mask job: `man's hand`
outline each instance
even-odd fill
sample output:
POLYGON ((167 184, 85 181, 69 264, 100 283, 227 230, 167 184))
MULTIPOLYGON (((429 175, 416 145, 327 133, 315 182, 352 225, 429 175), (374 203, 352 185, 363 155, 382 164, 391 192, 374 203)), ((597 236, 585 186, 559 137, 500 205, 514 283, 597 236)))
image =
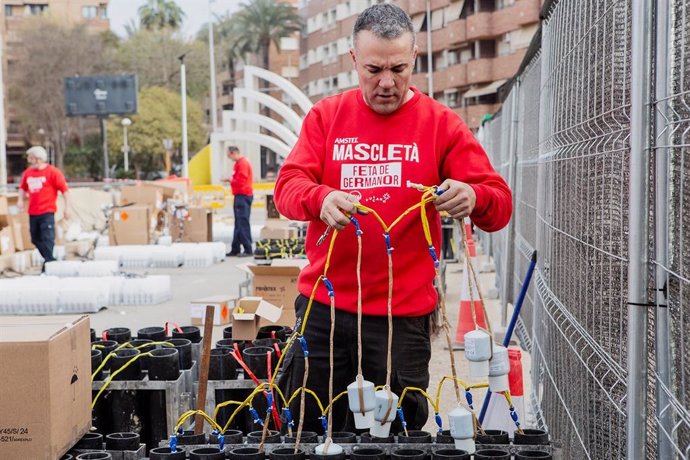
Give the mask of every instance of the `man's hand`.
POLYGON ((348 217, 343 213, 356 214, 358 211, 354 204, 359 202, 357 198, 351 194, 340 191, 332 191, 324 198, 320 214, 320 219, 329 226, 333 227, 338 230, 342 230, 350 221, 348 217))
POLYGON ((63 212, 63 220, 70 220, 71 216, 71 214, 66 208, 63 212))
POLYGON ((476 204, 476 194, 473 188, 469 184, 447 178, 438 188, 445 191, 433 202, 438 212, 446 211, 454 218, 459 220, 470 215, 476 204))

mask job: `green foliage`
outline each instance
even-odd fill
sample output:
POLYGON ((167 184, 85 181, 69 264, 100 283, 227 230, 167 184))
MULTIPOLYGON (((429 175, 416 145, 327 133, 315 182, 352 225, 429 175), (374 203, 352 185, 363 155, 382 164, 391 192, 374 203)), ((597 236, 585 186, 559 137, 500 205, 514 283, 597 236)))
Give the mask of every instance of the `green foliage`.
POLYGON ((282 1, 270 0, 251 0, 240 5, 241 9, 229 19, 236 25, 231 26, 230 35, 235 38, 234 45, 241 52, 252 52, 260 55, 265 68, 268 68, 270 43, 272 43, 280 50, 280 38, 287 37, 301 30, 302 26, 302 21, 295 7, 282 1))
POLYGON ((187 89, 190 97, 200 100, 207 96, 209 83, 209 56, 207 43, 197 40, 188 41, 170 29, 154 30, 141 29, 135 32, 119 45, 117 56, 117 65, 123 71, 137 74, 139 87, 143 88, 151 86, 163 87, 179 92, 180 88, 180 64, 178 57, 186 53, 185 60, 187 72, 187 89))
POLYGON ((77 120, 64 117, 64 77, 78 75, 90 75, 107 72, 112 61, 112 48, 107 46, 112 43, 112 38, 105 34, 97 34, 89 33, 85 26, 69 26, 49 17, 38 16, 22 20, 22 26, 18 32, 19 40, 22 44, 22 54, 29 58, 15 60, 16 65, 8 79, 9 105, 22 126, 26 138, 30 139, 35 138, 37 132, 42 129, 46 137, 42 142, 48 142, 56 153, 56 166, 63 168, 63 158, 67 148, 67 140, 73 138, 78 130, 77 120))
POLYGON ((140 7, 138 11, 141 26, 149 30, 157 30, 169 28, 176 30, 180 28, 185 17, 184 11, 172 0, 148 0, 146 4, 140 7))
MULTIPOLYGON (((149 87, 141 90, 139 97, 139 113, 131 117, 132 124, 128 129, 128 138, 130 149, 129 160, 131 169, 135 170, 137 178, 152 177, 156 172, 164 170, 165 149, 162 140, 168 138, 173 139, 173 150, 178 153, 173 156, 173 165, 182 163, 179 156, 181 141, 181 99, 179 94, 163 87, 149 87)), ((188 98, 187 103, 188 121, 188 141, 190 157, 206 143, 207 136, 202 124, 202 110, 198 103, 188 98)), ((123 130, 120 118, 112 118, 108 124, 108 141, 111 163, 117 165, 117 176, 123 168, 124 161, 122 152, 123 138, 123 130)))
POLYGON ((86 138, 83 147, 76 145, 69 146, 64 158, 64 172, 67 177, 74 178, 91 178, 95 180, 102 178, 103 164, 102 148, 100 142, 100 137, 96 135, 91 135, 86 138))

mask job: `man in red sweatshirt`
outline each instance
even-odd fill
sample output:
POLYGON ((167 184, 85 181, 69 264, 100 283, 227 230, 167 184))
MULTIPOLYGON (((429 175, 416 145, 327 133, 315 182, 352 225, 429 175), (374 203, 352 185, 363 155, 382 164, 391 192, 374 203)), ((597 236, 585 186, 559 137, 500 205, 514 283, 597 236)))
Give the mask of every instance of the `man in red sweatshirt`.
POLYGON ((253 173, 251 164, 247 158, 242 155, 238 147, 234 146, 230 146, 227 150, 227 155, 234 163, 233 172, 230 182, 231 189, 233 194, 234 228, 234 233, 231 248, 230 256, 234 256, 245 257, 253 255, 250 221, 251 206, 253 199, 253 173))
POLYGON ((46 262, 54 261, 53 251, 55 236, 55 218, 57 193, 62 192, 65 206, 64 211, 64 219, 69 219, 69 199, 68 187, 64 176, 57 168, 47 163, 47 152, 42 146, 33 146, 27 150, 27 156, 30 166, 24 172, 21 179, 17 204, 19 209, 23 210, 25 200, 27 196, 29 201, 28 208, 30 227, 31 240, 46 262))
MULTIPOLYGON (((461 118, 452 110, 409 86, 417 54, 414 29, 408 14, 393 4, 377 4, 363 11, 354 25, 351 59, 359 78, 359 88, 319 101, 306 116, 297 143, 281 168, 274 193, 278 210, 290 219, 310 221, 305 245, 309 264, 298 276, 297 321, 300 325, 313 287, 323 270, 330 244, 316 242, 329 226, 340 231, 334 246, 327 275, 332 285, 336 308, 334 394, 339 394, 357 375, 357 232, 345 213, 356 216, 361 227, 364 262, 361 267, 363 378, 379 385, 385 383, 387 358, 388 246, 380 224, 370 215, 357 215, 356 201, 376 210, 388 225, 420 199, 422 193, 407 184, 438 185, 443 192, 427 210, 436 254, 440 254, 441 227, 438 211, 445 211, 458 220, 469 216, 475 225, 486 231, 496 231, 508 224, 512 211, 512 193, 503 179, 495 172, 485 152, 461 118)), ((399 396, 405 387, 427 388, 429 380, 428 365, 430 357, 429 320, 439 301, 433 285, 434 266, 417 211, 403 218, 389 233, 393 267, 392 315, 393 319, 392 373, 391 390, 399 396)), ((328 399, 329 346, 330 330, 329 291, 322 285, 317 290, 305 331, 311 368, 307 387, 315 391, 326 406, 328 399)), ((304 373, 303 353, 298 346, 286 356, 281 383, 289 393, 302 385, 304 373)), ((417 393, 408 393, 402 404, 409 429, 420 429, 428 419, 427 401, 417 393)), ((334 406, 333 430, 352 429, 352 416, 344 397, 334 406)), ((318 409, 308 404, 305 429, 320 429, 318 409)))

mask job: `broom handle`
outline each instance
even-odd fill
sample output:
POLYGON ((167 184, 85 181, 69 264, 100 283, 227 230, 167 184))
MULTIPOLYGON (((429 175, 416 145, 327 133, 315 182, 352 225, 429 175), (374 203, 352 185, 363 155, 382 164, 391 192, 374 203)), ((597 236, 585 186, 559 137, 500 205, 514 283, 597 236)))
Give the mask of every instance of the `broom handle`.
MULTIPOLYGON (((530 263, 516 304, 503 341, 503 346, 507 348, 508 347, 524 301, 533 273, 537 260, 537 251, 535 250, 532 255, 530 263)), ((483 423, 491 396, 491 391, 489 388, 485 397, 483 403, 479 418, 480 424, 483 423)))

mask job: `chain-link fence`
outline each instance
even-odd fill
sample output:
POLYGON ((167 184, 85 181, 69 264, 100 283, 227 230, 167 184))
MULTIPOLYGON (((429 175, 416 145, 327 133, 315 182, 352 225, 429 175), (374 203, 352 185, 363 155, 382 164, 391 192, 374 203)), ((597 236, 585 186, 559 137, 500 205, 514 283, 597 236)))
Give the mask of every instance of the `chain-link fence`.
POLYGON ((501 111, 480 130, 480 138, 498 171, 509 181, 514 193, 514 214, 511 226, 496 235, 482 235, 496 263, 498 288, 504 304, 512 303, 518 294, 533 251, 538 251, 538 267, 525 299, 517 331, 523 345, 532 353, 532 403, 537 420, 563 448, 564 458, 628 459, 641 437, 647 458, 690 458, 690 188, 690 0, 663 0, 637 4, 636 0, 546 1, 541 29, 507 95, 501 111), (635 125, 633 102, 641 76, 651 83, 638 106, 650 120, 647 127, 635 125), (647 293, 647 302, 636 301, 629 285, 638 252, 642 257, 641 290, 647 293), (635 362, 648 372, 640 383, 647 398, 630 398, 631 379, 637 378, 635 362), (635 67, 632 61, 646 58, 632 51, 647 42, 653 62, 635 67), (633 139, 649 130, 650 151, 635 151, 633 139), (641 185, 634 177, 634 163, 650 173, 641 185), (647 224, 629 228, 641 208, 647 224), (631 202, 634 187, 643 187, 645 199, 631 202), (639 356, 627 355, 631 342, 645 351, 639 356), (646 235, 646 246, 632 251, 639 234, 646 235), (650 28, 634 26, 641 14, 646 15, 650 28), (641 436, 630 437, 639 421, 641 436), (641 330, 631 318, 644 318, 641 330), (649 41, 637 40, 646 33, 649 41))

